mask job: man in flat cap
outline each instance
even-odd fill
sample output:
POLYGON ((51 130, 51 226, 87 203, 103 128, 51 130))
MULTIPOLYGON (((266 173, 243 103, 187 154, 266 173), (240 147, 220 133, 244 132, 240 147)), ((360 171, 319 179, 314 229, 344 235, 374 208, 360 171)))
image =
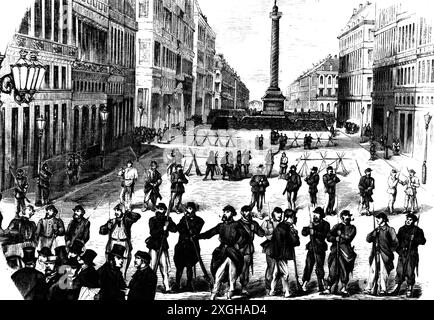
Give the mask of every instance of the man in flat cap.
POLYGON ((145 172, 144 185, 144 200, 143 211, 149 210, 154 210, 158 199, 162 199, 160 192, 160 186, 162 182, 162 178, 160 173, 157 169, 158 167, 157 163, 154 159, 150 164, 150 168, 145 172))
POLYGON ((78 205, 73 208, 73 218, 69 224, 66 231, 65 236, 65 242, 68 248, 69 249, 75 240, 81 241, 85 245, 88 241, 90 237, 90 221, 84 217, 85 211, 81 205, 78 205))
POLYGON ((397 186, 399 182, 399 174, 396 169, 392 169, 387 181, 388 188, 387 191, 388 195, 389 193, 388 206, 388 213, 393 214, 394 214, 395 210, 394 205, 396 200, 397 190, 397 186))
POLYGON ((426 241, 423 230, 415 224, 418 222, 418 218, 415 214, 407 213, 405 224, 399 230, 397 235, 398 243, 397 253, 399 254, 398 263, 396 271, 395 286, 391 293, 394 295, 398 295, 403 282, 406 282, 407 286, 406 295, 409 298, 413 296, 413 289, 415 282, 415 270, 417 270, 419 261, 418 246, 421 245, 425 245, 426 241))
POLYGON ((296 203, 298 191, 300 188, 302 183, 301 180, 300 176, 297 172, 297 168, 295 165, 291 165, 290 169, 288 173, 285 178, 287 182, 286 188, 284 192, 285 193, 287 193, 288 207, 293 210, 296 210, 296 203))
POLYGON ((261 163, 257 168, 257 173, 251 177, 250 183, 252 195, 252 200, 250 206, 252 210, 255 206, 255 203, 259 214, 261 213, 265 199, 265 194, 266 190, 269 185, 268 179, 264 172, 264 167, 261 163))
POLYGON ((180 211, 181 209, 182 197, 185 192, 185 187, 184 185, 188 183, 188 180, 183 172, 183 168, 181 164, 177 164, 175 167, 175 171, 171 173, 170 177, 171 185, 171 197, 169 203, 169 212, 172 212, 175 206, 176 211, 180 211))
MULTIPOLYGON (((46 216, 38 221, 35 237, 38 243, 38 248, 49 247, 47 248, 52 249, 57 237, 61 237, 65 235, 65 228, 62 219, 57 217, 58 212, 57 208, 53 205, 49 205, 45 208, 46 212, 46 216)), ((55 248, 57 245, 54 245, 55 248)))
POLYGON ((305 180, 309 187, 309 192, 311 205, 314 207, 317 205, 317 197, 319 180, 320 180, 318 172, 318 168, 314 166, 311 170, 310 174, 306 178, 305 180))
POLYGON ((132 278, 129 284, 128 300, 137 301, 153 301, 155 297, 157 282, 157 276, 155 272, 150 268, 150 263, 151 259, 150 255, 146 252, 141 251, 137 251, 135 255, 134 265, 137 269, 132 278))
POLYGON ((358 187, 359 189, 361 200, 361 213, 363 216, 365 209, 366 215, 371 215, 370 207, 370 203, 373 202, 372 196, 373 194, 373 190, 375 187, 375 180, 371 176, 372 169, 368 168, 365 171, 365 175, 360 178, 358 187))
POLYGON ((123 266, 124 261, 124 257, 126 249, 124 246, 118 244, 114 244, 111 250, 108 254, 106 263, 100 267, 97 271, 99 276, 100 286, 101 288, 99 292, 99 300, 106 301, 121 301, 125 300, 125 291, 127 287, 121 270, 123 266))
POLYGON ((333 169, 330 165, 328 168, 327 166, 327 172, 323 177, 323 183, 325 188, 325 192, 329 195, 328 204, 326 210, 326 214, 328 215, 332 215, 336 214, 335 210, 334 209, 336 193, 336 186, 340 181, 340 180, 336 175, 333 169))
POLYGON ((411 170, 408 170, 409 175, 405 181, 400 183, 405 186, 405 202, 404 206, 405 208, 405 212, 408 212, 413 213, 418 210, 418 204, 416 195, 417 193, 417 188, 421 187, 420 186, 420 182, 419 179, 415 176, 415 172, 413 169, 409 169, 411 170))

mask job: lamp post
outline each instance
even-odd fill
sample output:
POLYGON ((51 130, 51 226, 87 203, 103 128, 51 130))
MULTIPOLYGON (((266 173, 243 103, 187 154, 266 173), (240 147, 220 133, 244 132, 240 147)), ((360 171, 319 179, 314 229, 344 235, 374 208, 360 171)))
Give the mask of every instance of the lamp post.
POLYGON ((424 153, 424 159, 422 167, 422 184, 426 184, 427 174, 427 168, 426 164, 427 160, 428 138, 428 131, 430 122, 432 118, 432 114, 431 116, 428 112, 424 117, 425 122, 426 136, 425 146, 424 153))
POLYGON ((139 125, 140 129, 142 126, 142 118, 144 111, 144 107, 142 103, 141 102, 138 106, 140 116, 139 125))
POLYGON ((361 137, 363 137, 363 132, 364 134, 363 129, 363 120, 365 109, 362 105, 361 112, 361 127, 360 131, 361 133, 361 137))
POLYGON ((170 118, 171 110, 171 106, 169 105, 167 106, 168 110, 168 127, 170 130, 171 126, 170 118))
POLYGON ((101 170, 105 170, 105 143, 106 137, 105 139, 106 133, 106 127, 109 113, 105 106, 102 106, 104 107, 100 110, 100 114, 102 126, 102 132, 101 151, 101 170))
MULTIPOLYGON (((46 123, 46 119, 42 116, 40 114, 36 120, 36 124, 38 132, 38 169, 37 167, 38 176, 40 176, 42 167, 42 139, 44 134, 46 123)), ((40 192, 36 191, 36 198, 35 205, 40 206, 42 205, 41 196, 40 192)))
POLYGON ((388 110, 386 112, 386 138, 384 148, 385 146, 385 159, 389 159, 388 154, 388 143, 389 119, 391 112, 392 111, 388 110))

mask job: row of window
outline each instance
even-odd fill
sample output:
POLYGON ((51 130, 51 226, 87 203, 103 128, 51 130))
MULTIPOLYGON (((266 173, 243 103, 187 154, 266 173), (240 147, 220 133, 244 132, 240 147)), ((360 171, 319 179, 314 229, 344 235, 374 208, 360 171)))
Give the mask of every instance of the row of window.
POLYGON ((344 50, 348 48, 352 47, 357 44, 363 42, 363 30, 359 30, 359 31, 346 35, 345 37, 340 40, 340 50, 344 50))
POLYGON ((73 90, 77 92, 105 92, 106 87, 105 83, 101 82, 91 81, 78 80, 74 80, 73 83, 73 90))
MULTIPOLYGON (((399 95, 395 97, 395 101, 396 105, 403 106, 407 105, 408 106, 414 106, 415 102, 414 96, 403 95, 399 95)), ((434 105, 434 96, 417 96, 417 104, 420 105, 434 105)))
POLYGON ((82 61, 87 61, 102 64, 106 64, 107 60, 107 41, 108 35, 106 31, 101 30, 90 24, 83 21, 76 15, 74 20, 73 18, 73 37, 77 47, 79 48, 78 53, 78 59, 82 61), (75 39, 75 35, 77 35, 77 39, 75 39))
POLYGON ((67 70, 66 66, 50 65, 46 65, 46 72, 44 78, 44 84, 43 88, 46 89, 53 89, 57 90, 59 89, 61 90, 68 89, 67 84, 67 76, 68 78, 67 70))
POLYGON ((397 51, 398 53, 404 51, 411 49, 415 47, 415 23, 411 23, 404 26, 402 26, 398 27, 398 32, 397 51))
POLYGON ((391 90, 393 87, 393 70, 388 68, 379 68, 373 70, 374 82, 374 91, 378 91, 391 90))
POLYGON ((339 91, 341 96, 367 95, 371 94, 372 88, 372 78, 368 76, 365 87, 364 76, 362 75, 356 75, 354 76, 340 79, 339 87, 339 91))
MULTIPOLYGON (((364 49, 358 49, 340 58, 340 65, 339 69, 341 73, 353 71, 364 67, 363 50, 364 49)), ((372 65, 373 51, 372 49, 368 49, 368 65, 372 65)))
POLYGON ((111 40, 111 48, 110 52, 111 56, 111 61, 112 63, 125 66, 132 69, 135 65, 135 35, 115 27, 111 26, 110 28, 111 40))
POLYGON ((375 41, 374 40, 375 59, 380 59, 391 56, 395 53, 395 28, 391 28, 377 35, 375 41))
POLYGON ((178 69, 177 68, 177 54, 172 51, 166 47, 164 46, 163 46, 161 51, 161 45, 158 41, 154 41, 154 65, 156 66, 160 66, 174 70, 178 69))
POLYGON ((397 68, 397 79, 396 83, 398 86, 403 85, 414 84, 414 74, 415 70, 414 66, 405 66, 407 67, 403 67, 397 68))
POLYGON ((319 78, 319 85, 322 86, 333 88, 338 86, 338 78, 337 76, 327 75, 326 76, 320 75, 319 78), (326 78, 327 79, 326 82, 327 83, 325 86, 324 82, 325 83, 324 79, 326 78))
POLYGON ((434 59, 428 59, 426 60, 418 61, 418 83, 434 83, 434 59))

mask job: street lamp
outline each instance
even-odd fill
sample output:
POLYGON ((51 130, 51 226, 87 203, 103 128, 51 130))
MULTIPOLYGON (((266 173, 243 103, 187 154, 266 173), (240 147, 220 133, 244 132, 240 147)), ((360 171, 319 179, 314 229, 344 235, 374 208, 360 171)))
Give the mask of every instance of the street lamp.
POLYGON ((431 116, 428 112, 424 117, 425 122, 426 136, 425 146, 424 155, 424 159, 422 167, 422 184, 426 184, 427 174, 427 165, 426 167, 427 157, 428 139, 428 131, 430 122, 432 118, 432 114, 431 116))
POLYGON ((105 106, 102 106, 102 110, 101 108, 100 113, 102 128, 102 132, 101 151, 101 169, 104 170, 105 165, 104 161, 105 155, 105 145, 106 127, 109 113, 105 106))
MULTIPOLYGON (((44 66, 37 60, 37 52, 30 52, 30 59, 27 59, 28 52, 24 50, 20 50, 20 59, 14 64, 10 66, 12 72, 0 78, 0 89, 2 93, 13 94, 15 102, 20 105, 24 103, 28 104, 32 101, 36 92, 40 89, 45 76, 46 70, 44 66)), ((0 56, 0 67, 4 57, 5 56, 0 56)))
POLYGON ((361 137, 363 137, 363 118, 365 110, 364 106, 362 106, 361 111, 361 128, 360 133, 361 131, 361 137))
POLYGON ((171 106, 169 105, 167 106, 168 110, 168 127, 170 130, 171 126, 170 118, 171 110, 171 106))
POLYGON ((142 126, 142 117, 145 109, 142 103, 141 102, 138 106, 140 116, 139 125, 140 129, 142 126))
MULTIPOLYGON (((38 168, 37 173, 38 171, 38 176, 40 177, 42 165, 42 138, 44 134, 46 123, 46 119, 42 116, 40 114, 36 120, 36 124, 38 132, 38 168)), ((37 193, 36 192, 37 198, 35 202, 35 205, 40 206, 42 205, 41 196, 42 195, 38 192, 37 193)))
POLYGON ((388 110, 386 112, 386 119, 387 117, 386 124, 386 138, 384 148, 385 146, 385 159, 389 159, 388 154, 388 143, 389 119, 391 112, 392 111, 388 110))

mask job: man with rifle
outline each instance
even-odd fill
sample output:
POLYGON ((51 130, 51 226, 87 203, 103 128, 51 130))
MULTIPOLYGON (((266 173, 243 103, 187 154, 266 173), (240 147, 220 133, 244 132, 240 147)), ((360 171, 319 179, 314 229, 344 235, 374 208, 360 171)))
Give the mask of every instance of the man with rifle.
POLYGON ((48 247, 50 250, 58 245, 53 245, 55 242, 57 237, 61 237, 65 235, 65 228, 62 219, 57 217, 58 212, 57 208, 53 205, 48 205, 45 210, 46 210, 46 215, 38 221, 37 228, 35 234, 35 238, 38 244, 38 248, 48 247))
POLYGON ((29 203, 30 202, 27 197, 27 193, 29 185, 28 182, 27 178, 24 174, 24 172, 21 168, 16 171, 16 175, 12 172, 11 166, 9 166, 9 170, 11 174, 14 179, 15 184, 14 189, 14 193, 16 208, 16 217, 19 217, 19 212, 25 210, 26 202, 25 204, 26 199, 29 203))
POLYGON ((176 281, 174 289, 177 292, 181 287, 180 283, 184 268, 186 268, 187 278, 187 284, 185 290, 188 291, 193 291, 192 281, 193 279, 193 269, 197 263, 201 259, 200 254, 200 248, 198 240, 193 237, 197 236, 201 231, 204 224, 204 220, 196 215, 197 209, 197 205, 193 202, 187 202, 185 214, 181 219, 177 226, 177 230, 179 233, 179 239, 174 251, 174 261, 176 268, 176 281))
POLYGON ((326 210, 326 214, 329 215, 335 215, 336 213, 334 208, 335 204, 336 192, 336 186, 340 181, 340 180, 333 171, 334 171, 332 167, 330 166, 328 167, 327 168, 327 172, 323 177, 323 182, 325 190, 325 192, 329 194, 328 204, 326 210))
POLYGON ((335 225, 330 231, 327 236, 327 240, 332 243, 332 244, 328 260, 329 273, 328 286, 324 293, 325 294, 334 293, 338 292, 339 280, 342 284, 341 295, 345 297, 350 296, 347 290, 347 286, 349 281, 349 275, 353 272, 355 260, 357 256, 351 244, 356 235, 357 231, 356 227, 351 224, 352 218, 352 214, 347 210, 343 210, 340 214, 341 222, 335 225))
POLYGON ((73 218, 69 224, 66 231, 65 236, 65 240, 66 246, 70 249, 75 240, 80 240, 85 246, 90 237, 90 221, 84 217, 85 213, 84 208, 80 205, 78 205, 73 208, 73 218))
POLYGON ((318 168, 314 166, 311 170, 310 175, 305 178, 305 180, 309 187, 309 192, 311 205, 315 207, 317 204, 317 197, 319 180, 320 180, 318 172, 318 168))
POLYGON ((162 178, 160 173, 157 169, 158 166, 156 161, 152 160, 150 164, 150 168, 145 172, 144 183, 144 202, 143 211, 149 210, 154 210, 158 199, 162 199, 159 188, 162 183, 162 178))
MULTIPOLYGON (((325 215, 324 211, 321 207, 317 207, 313 212, 313 219, 310 214, 310 224, 302 229, 302 236, 310 236, 310 240, 306 246, 307 253, 306 258, 306 262, 302 280, 303 281, 302 290, 306 292, 307 290, 307 285, 310 280, 314 265, 316 266, 316 272, 318 283, 318 287, 320 292, 324 291, 324 264, 326 252, 328 248, 326 241, 326 238, 330 230, 330 224, 324 220, 325 215)), ((310 213, 310 207, 309 209, 309 215, 310 213)))
POLYGON ((175 168, 175 172, 170 175, 171 187, 171 198, 169 204, 169 212, 173 212, 173 206, 179 212, 181 209, 182 197, 185 192, 185 188, 184 184, 188 184, 188 180, 185 175, 183 171, 183 167, 181 164, 177 164, 175 168), (176 204, 175 206, 175 202, 177 202, 176 204))
POLYGON ((165 293, 172 293, 171 289, 169 285, 169 258, 168 253, 169 247, 167 239, 169 231, 173 233, 177 232, 177 227, 170 217, 167 207, 164 203, 160 203, 156 206, 155 216, 150 218, 148 224, 149 224, 150 236, 145 241, 151 257, 151 267, 155 273, 159 265, 160 271, 163 278, 163 282, 165 289, 165 293))
POLYGON ((417 215, 411 214, 407 214, 405 224, 399 230, 397 235, 398 243, 397 253, 399 254, 398 263, 396 271, 395 285, 391 293, 393 295, 399 295, 400 289, 403 282, 406 281, 407 286, 406 297, 410 298, 413 294, 413 287, 415 283, 415 269, 417 270, 419 261, 418 246, 426 243, 423 230, 415 224, 419 221, 417 215))
POLYGON ((301 180, 300 176, 297 172, 296 169, 297 169, 295 165, 291 165, 289 173, 286 175, 285 179, 287 180, 287 184, 283 194, 287 193, 288 207, 293 210, 296 210, 296 203, 298 190, 300 189, 302 183, 301 180))
MULTIPOLYGON (((371 215, 370 207, 370 203, 373 202, 372 196, 373 194, 373 190, 375 187, 375 180, 371 176, 372 169, 368 168, 365 171, 365 175, 360 178, 358 186, 360 193, 362 207, 361 210, 365 209, 366 211, 366 215, 371 215)), ((363 216, 363 212, 362 210, 362 214, 363 216)))
POLYGON ((246 288, 249 281, 250 268, 253 275, 253 262, 254 246, 253 242, 255 234, 262 238, 265 234, 265 232, 257 222, 253 220, 252 215, 251 207, 248 205, 246 205, 241 208, 241 219, 237 221, 241 225, 245 232, 243 236, 240 240, 239 245, 240 250, 244 257, 244 263, 241 275, 240 276, 240 281, 242 290, 242 294, 248 295, 246 288))
POLYGON ((386 282, 388 277, 394 266, 393 262, 394 258, 394 252, 398 246, 398 240, 394 228, 388 225, 388 217, 384 212, 380 212, 375 217, 374 221, 374 230, 367 235, 367 242, 372 244, 372 248, 369 260, 370 268, 368 278, 368 284, 364 291, 365 294, 385 296, 387 292, 386 282), (379 226, 375 228, 375 223, 379 226))

